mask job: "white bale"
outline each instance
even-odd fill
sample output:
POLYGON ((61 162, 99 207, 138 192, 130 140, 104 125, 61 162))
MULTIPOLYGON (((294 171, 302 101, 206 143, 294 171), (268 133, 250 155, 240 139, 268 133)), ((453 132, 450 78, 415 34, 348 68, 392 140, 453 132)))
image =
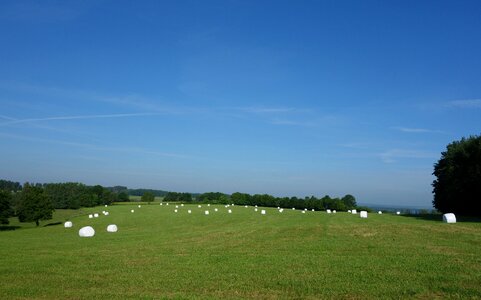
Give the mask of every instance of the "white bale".
POLYGON ((445 213, 447 214, 443 214, 443 222, 448 223, 456 223, 456 219, 455 214, 451 213, 445 213))
POLYGON ((255 205, 256 208, 259 206, 255 205))
POLYGON ((188 213, 191 214, 191 210, 188 210, 188 213))
POLYGON ((285 209, 279 209, 279 211, 281 214, 284 210, 285 209))
POLYGON ((303 214, 307 213, 305 212, 307 211, 302 211, 303 214))
POLYGON ((118 231, 118 227, 114 224, 110 224, 112 225, 108 225, 107 228, 107 232, 116 232, 118 231))
POLYGON ((138 208, 141 208, 141 205, 138 205, 138 208))
POLYGON ((295 210, 295 208, 292 208, 292 210, 295 210))
POLYGON ((109 214, 109 212, 105 212, 105 216, 108 216, 109 214))
POLYGON ((205 215, 209 215, 209 211, 207 209, 205 212, 205 215))
POLYGON ((397 211, 396 214, 399 215, 400 215, 400 211, 397 211))
POLYGON ((198 208, 201 208, 201 205, 198 205, 198 208))
POLYGON ((353 214, 357 214, 357 210, 356 209, 352 209, 354 210, 351 210, 352 215, 353 214))
POLYGON ((332 212, 330 211, 332 210, 328 209, 325 211, 329 214, 332 212))
POLYGON ((378 211, 378 214, 382 214, 382 211, 378 211))
POLYGON ((334 213, 334 214, 338 212, 335 210, 333 210, 332 213, 334 213))
POLYGON ((304 211, 307 211, 307 208, 305 208, 304 211))
POLYGON ((367 211, 360 211, 360 217, 363 218, 367 218, 368 216, 368 215, 367 211))
POLYGON ((246 206, 245 204, 245 208, 248 208, 247 204, 246 206))
POLYGON ((177 205, 175 206, 176 210, 179 206, 177 205))
POLYGON ((176 209, 173 211, 176 213, 179 211, 176 209))
POLYGON ((316 210, 314 209, 310 210, 313 212, 316 210))
POLYGON ((264 215, 266 214, 266 211, 265 210, 261 210, 261 214, 264 215))
POLYGON ((281 207, 277 207, 278 211, 280 208, 281 207))
POLYGON ((160 203, 160 206, 163 206, 163 203, 160 203))
POLYGON ((105 205, 105 207, 108 207, 108 205, 105 205))
POLYGON ((183 205, 185 204, 181 204, 181 207, 185 206, 183 205))
POLYGON ((87 227, 82 227, 79 231, 79 236, 82 237, 93 237, 95 234, 95 230, 90 226, 85 226, 87 227))
POLYGON ((216 211, 214 212, 218 212, 218 209, 217 208, 213 209, 216 211))
POLYGON ((99 214, 98 213, 94 213, 94 217, 97 218, 99 217, 99 214))
POLYGON ((231 206, 234 206, 236 204, 231 204, 231 206))
POLYGON ((70 221, 68 221, 64 223, 64 227, 67 228, 71 228, 73 225, 74 224, 70 221))
POLYGON ((210 207, 210 204, 208 204, 208 207, 210 207))
POLYGON ((102 214, 105 214, 105 211, 102 211, 102 214))
POLYGON ((131 213, 134 213, 134 210, 132 208, 131 213))
POLYGON ((89 214, 89 218, 93 218, 93 214, 89 214))
POLYGON ((169 204, 170 203, 166 203, 167 207, 169 204))
POLYGON ((348 213, 351 213, 351 210, 348 210, 348 213))
POLYGON ((258 210, 256 207, 255 209, 254 209, 256 213, 258 210))
POLYGON ((232 212, 231 208, 230 210, 229 208, 228 213, 231 214, 232 212))

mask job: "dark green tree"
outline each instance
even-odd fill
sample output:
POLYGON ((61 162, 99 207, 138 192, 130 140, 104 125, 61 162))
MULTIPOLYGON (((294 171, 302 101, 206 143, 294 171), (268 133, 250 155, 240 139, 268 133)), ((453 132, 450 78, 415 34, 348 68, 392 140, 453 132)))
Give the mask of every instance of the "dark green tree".
POLYGON ((357 205, 355 197, 349 194, 347 195, 345 195, 341 200, 344 204, 347 209, 351 209, 356 208, 357 205))
POLYGON ((129 202, 129 196, 127 192, 125 191, 123 191, 118 194, 118 201, 121 202, 129 202))
POLYGON ((45 193, 43 188, 38 186, 32 186, 26 183, 23 188, 22 192, 20 194, 17 210, 18 217, 20 222, 35 222, 38 227, 39 225, 39 221, 51 219, 54 208, 52 202, 45 193))
POLYGON ((11 197, 12 199, 10 192, 2 190, 0 190, 0 224, 9 224, 9 222, 8 218, 12 215, 11 202, 11 197))
POLYGON ((433 205, 436 209, 442 212, 450 212, 465 215, 481 216, 481 136, 472 136, 468 138, 463 138, 459 141, 455 141, 447 145, 446 151, 442 152, 439 160, 434 166, 434 170, 433 174, 437 179, 433 181, 433 195, 434 193, 433 205))
POLYGON ((154 193, 153 193, 149 191, 147 192, 146 192, 142 195, 141 200, 143 202, 147 202, 149 204, 154 201, 155 197, 154 193))

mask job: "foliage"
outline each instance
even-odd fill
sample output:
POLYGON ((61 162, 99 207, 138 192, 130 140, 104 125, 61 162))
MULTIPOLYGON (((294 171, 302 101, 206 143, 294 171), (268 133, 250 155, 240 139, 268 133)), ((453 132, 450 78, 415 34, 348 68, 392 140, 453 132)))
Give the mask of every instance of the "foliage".
POLYGON ((18 218, 20 222, 35 222, 38 227, 40 220, 47 220, 52 218, 52 214, 54 210, 52 202, 45 192, 43 188, 36 186, 32 186, 26 183, 20 193, 19 201, 17 209, 18 218))
POLYGON ((151 192, 148 191, 144 193, 141 198, 141 201, 146 202, 149 204, 154 201, 155 197, 155 195, 151 192))
POLYGON ((16 192, 21 190, 22 188, 21 184, 19 182, 15 182, 6 180, 0 180, 0 190, 3 190, 11 192, 16 192))
POLYGON ((165 196, 163 200, 165 202, 182 202, 187 203, 192 202, 192 195, 189 193, 182 193, 172 192, 168 192, 165 196))
POLYGON ((0 224, 9 224, 9 222, 8 218, 12 215, 11 202, 12 197, 10 193, 10 192, 4 190, 0 190, 0 224))
POLYGON ((434 170, 433 175, 437 177, 433 182, 433 194, 434 192, 433 206, 441 212, 450 212, 462 215, 472 215, 481 216, 481 136, 474 136, 467 138, 463 138, 459 141, 455 141, 448 145, 446 151, 442 152, 441 158, 434 166, 434 170))
POLYGON ((141 196, 147 192, 153 193, 155 197, 163 197, 169 192, 161 190, 145 189, 129 189, 128 191, 129 195, 136 196, 141 196))

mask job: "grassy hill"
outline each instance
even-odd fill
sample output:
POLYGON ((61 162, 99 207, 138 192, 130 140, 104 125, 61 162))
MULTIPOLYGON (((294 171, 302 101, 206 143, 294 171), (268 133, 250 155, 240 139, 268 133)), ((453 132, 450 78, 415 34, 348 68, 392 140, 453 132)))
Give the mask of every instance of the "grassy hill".
POLYGON ((60 299, 209 298, 267 299, 290 298, 345 298, 352 299, 381 298, 481 298, 481 222, 445 224, 440 221, 386 214, 369 214, 368 220, 346 213, 305 212, 286 210, 281 214, 276 209, 268 208, 265 216, 251 208, 233 207, 230 215, 224 206, 206 206, 188 205, 178 208, 178 213, 174 213, 174 205, 144 205, 140 208, 133 204, 83 209, 82 213, 109 211, 111 215, 92 219, 82 215, 71 217, 75 227, 67 229, 61 225, 0 232, 0 275, 0 294, 2 299, 23 299, 27 298, 60 299), (79 238, 78 233, 79 227, 92 225, 97 232, 94 238, 79 238), (107 224, 118 224, 118 233, 106 233, 107 224), (206 208, 211 212, 208 216, 204 215, 206 208))

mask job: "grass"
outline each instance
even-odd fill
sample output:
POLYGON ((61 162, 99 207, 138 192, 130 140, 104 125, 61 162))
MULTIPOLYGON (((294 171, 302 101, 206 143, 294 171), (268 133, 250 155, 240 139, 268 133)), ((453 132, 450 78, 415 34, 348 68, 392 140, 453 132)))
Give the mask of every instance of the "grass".
MULTIPOLYGON (((139 202, 141 201, 142 196, 129 195, 129 199, 130 201, 139 202)), ((158 202, 162 201, 164 197, 155 196, 154 201, 154 202, 158 202)))
MULTIPOLYGON (((275 209, 268 208, 264 216, 250 208, 234 206, 232 215, 222 206, 210 206, 210 216, 204 216, 205 205, 200 209, 193 205, 179 206, 179 213, 174 213, 175 206, 150 204, 140 208, 126 205, 118 205, 107 208, 111 215, 92 219, 84 215, 72 217, 74 228, 66 229, 61 225, 0 232, 0 275, 0 299, 149 299, 168 298, 211 299, 217 298, 240 299, 277 299, 281 298, 326 299, 416 298, 420 299, 481 298, 481 222, 470 222, 447 224, 434 220, 383 214, 369 214, 368 220, 346 213, 332 214, 286 210, 281 214, 275 209), (97 232, 94 238, 78 238, 78 228, 87 225, 93 226, 97 232), (108 224, 118 224, 119 232, 113 234, 105 232, 108 224), (187 214, 187 209, 192 209, 192 214, 187 214)), ((82 214, 103 211, 104 207, 83 209, 82 214)))

